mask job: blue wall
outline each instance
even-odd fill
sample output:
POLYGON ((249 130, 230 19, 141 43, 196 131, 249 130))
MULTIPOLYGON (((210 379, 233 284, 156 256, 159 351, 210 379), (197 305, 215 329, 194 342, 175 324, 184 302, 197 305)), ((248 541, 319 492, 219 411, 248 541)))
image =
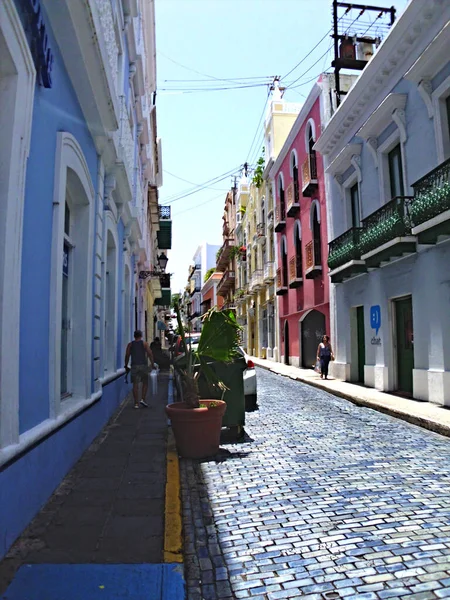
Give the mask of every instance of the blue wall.
POLYGON ((102 398, 90 408, 0 473, 0 541, 0 559, 4 556, 8 549, 34 516, 44 504, 69 470, 74 465, 115 411, 128 390, 123 378, 119 378, 104 388, 102 398))
POLYGON ((82 148, 90 171, 93 184, 96 189, 97 155, 93 140, 88 129, 50 26, 49 18, 43 12, 50 46, 54 55, 53 86, 50 90, 36 85, 30 153, 28 161, 24 210, 21 295, 20 354, 20 372, 27 375, 20 378, 20 434, 49 417, 49 368, 48 364, 49 348, 49 304, 54 174, 57 132, 66 131, 74 135, 82 148))

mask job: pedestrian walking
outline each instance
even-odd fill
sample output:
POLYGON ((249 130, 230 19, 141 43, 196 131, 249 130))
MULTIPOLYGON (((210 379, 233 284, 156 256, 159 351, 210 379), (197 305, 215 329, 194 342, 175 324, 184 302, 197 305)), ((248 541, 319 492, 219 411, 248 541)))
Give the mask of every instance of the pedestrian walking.
POLYGON ((131 357, 131 381, 133 385, 134 408, 137 409, 141 406, 147 409, 148 405, 145 400, 147 395, 149 370, 148 363, 149 358, 151 365, 150 370, 154 369, 154 360, 152 352, 149 346, 142 338, 142 333, 139 329, 134 332, 134 340, 127 345, 125 357, 125 368, 128 374, 130 370, 128 364, 131 357), (142 392, 139 397, 139 387, 142 382, 142 392))
POLYGON ((329 364, 330 360, 334 360, 334 356, 333 352, 332 347, 329 341, 329 336, 325 335, 322 338, 322 342, 318 345, 317 354, 317 361, 320 362, 320 374, 321 378, 328 379, 328 372, 329 364))

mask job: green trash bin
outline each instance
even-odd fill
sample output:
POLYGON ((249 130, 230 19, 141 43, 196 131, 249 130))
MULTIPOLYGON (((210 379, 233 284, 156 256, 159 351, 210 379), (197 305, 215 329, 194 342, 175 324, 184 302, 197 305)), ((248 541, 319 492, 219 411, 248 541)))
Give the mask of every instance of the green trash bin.
POLYGON ((223 418, 222 425, 231 429, 237 434, 241 433, 242 429, 245 424, 245 400, 243 378, 243 373, 247 366, 244 356, 235 358, 232 363, 225 363, 211 362, 210 366, 220 380, 224 383, 227 388, 223 397, 220 389, 210 387, 203 375, 199 379, 199 388, 200 398, 204 398, 223 399, 227 405, 227 409, 223 418))

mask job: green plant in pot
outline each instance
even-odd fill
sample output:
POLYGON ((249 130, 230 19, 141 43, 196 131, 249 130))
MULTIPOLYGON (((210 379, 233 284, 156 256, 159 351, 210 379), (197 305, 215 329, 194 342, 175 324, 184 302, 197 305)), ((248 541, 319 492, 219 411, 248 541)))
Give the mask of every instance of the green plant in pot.
POLYGON ((202 331, 197 345, 191 345, 182 323, 179 307, 177 304, 174 309, 177 316, 178 326, 182 339, 185 352, 173 362, 181 386, 183 401, 168 405, 165 410, 171 421, 175 438, 180 455, 189 458, 203 458, 214 455, 218 451, 223 417, 226 409, 226 401, 214 399, 200 399, 199 390, 199 378, 203 377, 211 387, 222 391, 222 398, 227 388, 214 372, 211 363, 231 363, 237 355, 240 328, 232 311, 219 311, 214 307, 204 315, 202 331))

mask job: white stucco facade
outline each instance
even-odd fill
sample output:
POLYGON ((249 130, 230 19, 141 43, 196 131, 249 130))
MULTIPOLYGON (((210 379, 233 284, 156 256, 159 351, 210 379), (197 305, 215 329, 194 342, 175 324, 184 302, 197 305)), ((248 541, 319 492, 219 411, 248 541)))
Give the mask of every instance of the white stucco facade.
POLYGON ((450 218, 448 186, 450 149, 450 62, 444 49, 450 46, 450 4, 441 0, 412 0, 335 114, 316 144, 316 149, 323 154, 326 171, 327 203, 330 246, 329 262, 332 285, 330 295, 331 333, 336 359, 332 367, 333 375, 344 380, 357 381, 384 391, 388 390, 444 405, 450 405, 450 302, 449 267, 450 263, 449 222, 450 218), (426 212, 420 208, 426 194, 439 194, 438 209, 436 203, 426 212))

